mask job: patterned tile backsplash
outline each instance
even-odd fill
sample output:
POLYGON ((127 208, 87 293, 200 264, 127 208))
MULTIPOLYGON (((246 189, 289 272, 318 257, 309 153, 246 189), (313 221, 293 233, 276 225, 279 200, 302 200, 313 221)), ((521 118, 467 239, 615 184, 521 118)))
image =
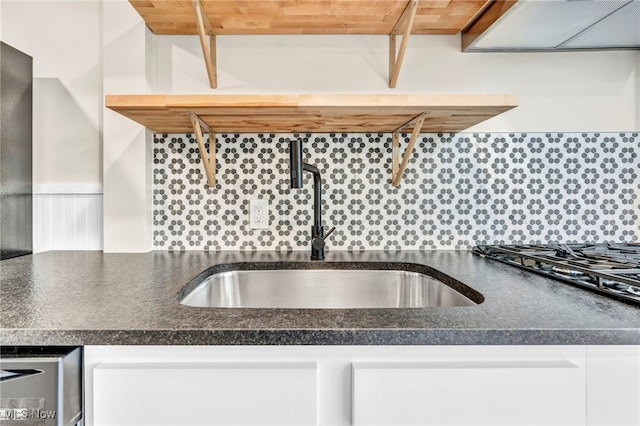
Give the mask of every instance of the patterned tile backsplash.
MULTIPOLYGON (((217 184, 214 189, 207 186, 195 141, 191 134, 155 135, 153 175, 153 243, 155 249, 184 250, 308 250, 313 209, 311 176, 306 172, 304 189, 289 189, 288 138, 303 137, 304 160, 320 169, 323 181, 323 220, 325 227, 337 226, 327 243, 329 250, 465 249, 477 244, 638 241, 640 236, 640 178, 640 138, 638 133, 544 134, 421 134, 399 188, 391 185, 391 134, 223 134, 217 136, 217 184), (249 230, 249 199, 266 198, 270 206, 270 227, 265 230, 249 230)), ((407 144, 408 136, 401 140, 401 154, 407 144)))

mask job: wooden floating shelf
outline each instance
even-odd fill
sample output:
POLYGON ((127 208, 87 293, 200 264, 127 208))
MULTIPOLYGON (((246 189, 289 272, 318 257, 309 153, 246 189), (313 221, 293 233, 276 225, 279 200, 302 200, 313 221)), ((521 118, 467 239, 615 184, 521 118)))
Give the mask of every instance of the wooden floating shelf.
MULTIPOLYGON (((517 106, 518 100, 517 95, 402 95, 398 94, 382 95, 320 95, 106 95, 106 106, 158 133, 178 133, 193 132, 192 124, 187 112, 195 113, 211 128, 219 133, 346 133, 353 132, 386 133, 393 132, 422 113, 427 113, 422 132, 459 132, 517 106)), ((413 129, 409 126, 403 130, 409 132, 413 129)))
POLYGON ((392 178, 394 185, 398 185, 412 149, 420 132, 430 133, 458 132, 518 106, 517 95, 407 95, 393 94, 388 95, 106 95, 106 106, 157 133, 193 133, 197 135, 203 161, 211 161, 206 166, 209 182, 215 182, 215 150, 211 154, 203 152, 202 127, 211 136, 217 133, 394 133, 393 168, 392 178), (411 140, 401 165, 398 152, 398 134, 412 132, 411 140))
MULTIPOLYGON (((216 34, 221 35, 318 34, 390 34, 411 0, 199 0, 216 34)), ((483 10, 489 2, 485 0, 421 0, 417 9, 412 34, 456 34, 483 10)), ((161 35, 197 35, 198 31, 191 0, 128 0, 145 21, 153 33, 161 35)))
POLYGON ((216 53, 216 35, 292 35, 315 34, 364 34, 389 36, 389 87, 395 87, 409 36, 413 34, 419 35, 436 34, 456 34, 468 26, 486 9, 493 0, 128 0, 156 35, 199 35, 209 80, 211 88, 217 88, 216 53), (402 35, 402 42, 396 54, 396 35, 402 35))

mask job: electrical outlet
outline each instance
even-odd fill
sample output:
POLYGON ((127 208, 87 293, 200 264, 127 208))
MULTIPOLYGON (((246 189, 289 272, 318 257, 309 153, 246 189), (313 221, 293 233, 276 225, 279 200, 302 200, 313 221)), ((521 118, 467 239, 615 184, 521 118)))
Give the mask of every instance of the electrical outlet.
POLYGON ((250 229, 267 229, 269 226, 269 204, 267 200, 261 199, 254 199, 250 201, 250 207, 249 211, 250 217, 250 229))

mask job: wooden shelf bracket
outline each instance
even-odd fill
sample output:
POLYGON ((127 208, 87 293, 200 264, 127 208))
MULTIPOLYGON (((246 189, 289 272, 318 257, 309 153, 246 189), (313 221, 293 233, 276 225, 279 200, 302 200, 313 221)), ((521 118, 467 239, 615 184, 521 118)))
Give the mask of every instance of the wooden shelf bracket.
POLYGON ((207 179, 209 187, 213 188, 216 184, 216 133, 194 113, 190 112, 187 114, 191 121, 193 127, 194 133, 207 179), (204 141, 203 134, 203 129, 208 134, 209 150, 207 153, 204 141))
POLYGON ((392 184, 395 188, 399 185, 410 158, 419 135, 425 120, 428 113, 424 112, 403 125, 392 133, 392 184), (399 135, 401 130, 415 122, 409 143, 406 149, 401 162, 399 159, 399 135))
POLYGON ((389 35, 389 88, 395 88, 406 49, 409 37, 413 27, 419 0, 410 0, 401 16, 392 30, 389 35), (396 37, 401 31, 402 25, 406 25, 404 27, 402 39, 398 53, 396 54, 396 37))
POLYGON ((203 53, 206 68, 211 89, 212 88, 217 88, 217 70, 216 47, 216 37, 212 26, 206 14, 206 12, 200 0, 192 0, 192 4, 195 16, 198 33, 203 53))

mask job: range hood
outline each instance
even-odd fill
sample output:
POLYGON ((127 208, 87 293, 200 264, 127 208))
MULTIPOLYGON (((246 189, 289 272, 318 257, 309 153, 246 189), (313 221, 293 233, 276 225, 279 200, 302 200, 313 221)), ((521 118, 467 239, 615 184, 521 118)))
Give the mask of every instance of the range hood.
POLYGON ((580 49, 640 49, 640 0, 530 0, 508 1, 493 1, 478 19, 463 32, 463 51, 558 51, 580 49))

